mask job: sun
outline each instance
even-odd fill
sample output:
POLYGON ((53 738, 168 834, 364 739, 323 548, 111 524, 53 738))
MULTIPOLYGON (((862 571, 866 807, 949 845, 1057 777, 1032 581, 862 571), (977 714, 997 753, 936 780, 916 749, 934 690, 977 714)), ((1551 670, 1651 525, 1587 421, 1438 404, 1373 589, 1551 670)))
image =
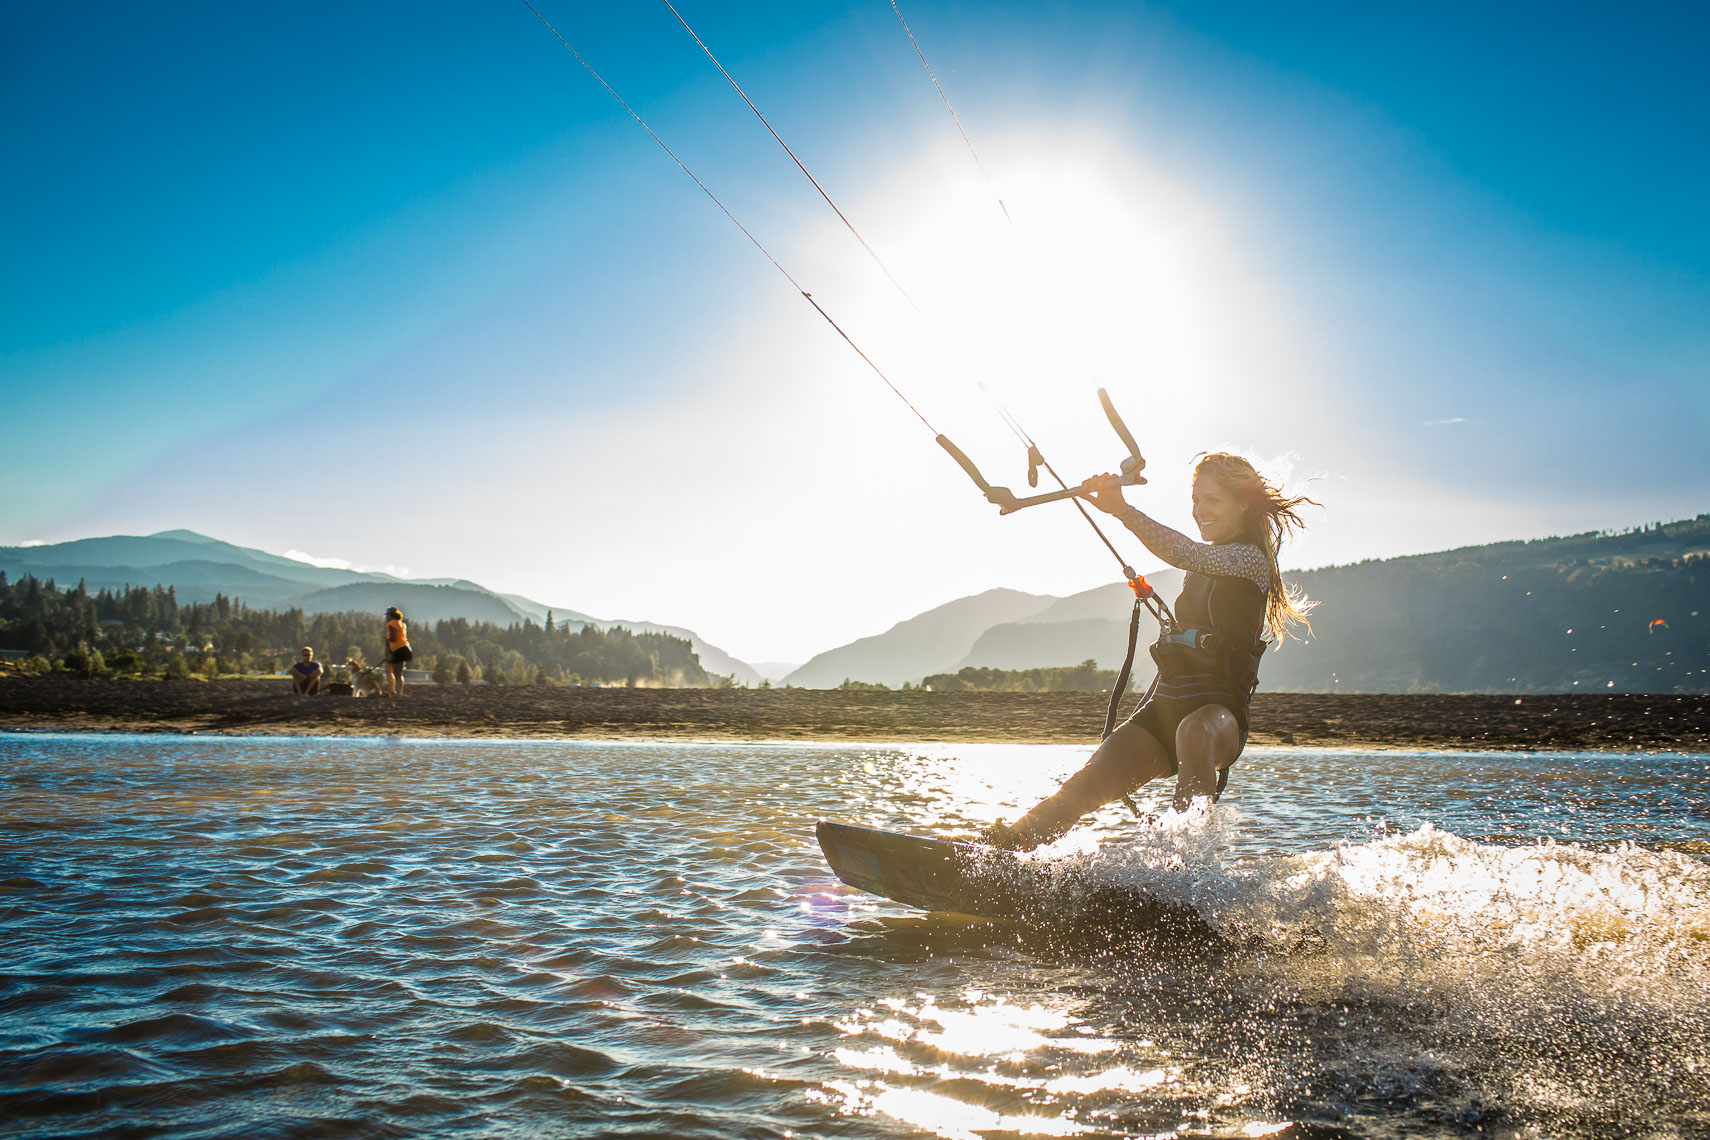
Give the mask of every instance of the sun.
POLYGON ((989 148, 1006 159, 992 166, 1008 215, 964 154, 948 147, 884 178, 850 211, 906 294, 906 298, 841 229, 820 232, 805 255, 839 270, 818 298, 909 397, 929 406, 974 449, 1017 446, 989 405, 995 397, 1037 438, 1063 452, 1099 456, 1102 469, 1113 469, 1122 454, 1093 398, 1105 386, 1161 457, 1172 451, 1166 440, 1182 436, 1182 459, 1228 433, 1228 409, 1243 409, 1253 380, 1274 363, 1288 324, 1232 240, 1229 226, 1205 196, 1109 146, 1027 143, 989 148))

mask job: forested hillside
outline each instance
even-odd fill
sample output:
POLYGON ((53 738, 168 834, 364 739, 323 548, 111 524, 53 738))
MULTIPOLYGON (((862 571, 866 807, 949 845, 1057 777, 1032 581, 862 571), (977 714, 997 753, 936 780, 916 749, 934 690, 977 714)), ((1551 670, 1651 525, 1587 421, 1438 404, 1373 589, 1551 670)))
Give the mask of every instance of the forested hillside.
POLYGON ((1321 605, 1313 614, 1313 638, 1267 655, 1262 672, 1265 689, 1299 691, 1710 692, 1710 514, 1692 520, 1646 527, 1621 534, 1592 534, 1499 544, 1290 574, 1321 605))
MULTIPOLYGON (((330 666, 350 658, 371 664, 383 651, 381 621, 371 612, 304 614, 303 610, 259 610, 219 595, 213 602, 180 603, 171 586, 90 592, 82 585, 63 590, 29 576, 13 584, 0 572, 0 649, 22 657, 19 667, 35 671, 66 670, 88 676, 186 677, 284 671, 304 645, 315 649, 317 658, 330 666)), ((549 618, 545 626, 528 621, 506 625, 455 619, 410 626, 415 668, 434 669, 440 680, 512 684, 553 683, 642 683, 696 686, 712 683, 688 640, 662 633, 633 633, 623 628, 559 627, 549 618)))
MULTIPOLYGON (((28 577, 65 583, 80 582, 91 595, 104 590, 117 594, 148 582, 169 587, 182 604, 241 598, 251 607, 283 613, 295 609, 311 615, 368 611, 378 613, 395 604, 421 624, 459 618, 504 627, 530 620, 541 626, 554 609, 520 595, 496 593, 472 581, 454 578, 406 580, 380 573, 326 566, 229 543, 187 530, 172 530, 144 536, 117 535, 30 546, 0 546, 0 571, 16 583, 28 577)), ((752 667, 702 639, 691 630, 644 621, 599 619, 561 606, 555 608, 557 625, 578 628, 584 624, 634 633, 666 634, 689 641, 702 662, 717 672, 756 684, 762 679, 752 667)))

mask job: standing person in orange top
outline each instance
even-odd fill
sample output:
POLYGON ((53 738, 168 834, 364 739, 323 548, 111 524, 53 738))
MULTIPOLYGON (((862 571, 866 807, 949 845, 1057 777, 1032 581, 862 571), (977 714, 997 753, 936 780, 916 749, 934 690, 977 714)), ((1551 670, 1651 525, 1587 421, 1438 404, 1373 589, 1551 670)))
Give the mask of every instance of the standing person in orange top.
POLYGON ((401 696, 404 682, 403 676, 405 665, 414 656, 408 641, 406 624, 400 609, 391 606, 386 612, 385 640, 386 644, 385 667, 391 696, 401 696))

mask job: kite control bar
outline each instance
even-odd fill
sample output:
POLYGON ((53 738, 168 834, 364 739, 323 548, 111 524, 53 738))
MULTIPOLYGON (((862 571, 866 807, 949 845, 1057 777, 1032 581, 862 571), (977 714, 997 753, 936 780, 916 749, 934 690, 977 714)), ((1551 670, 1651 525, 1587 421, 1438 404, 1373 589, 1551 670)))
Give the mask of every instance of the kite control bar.
MULTIPOLYGON (((941 433, 936 440, 956 461, 991 502, 1000 508, 1000 515, 1006 515, 1025 508, 1075 497, 1084 493, 1078 486, 1019 498, 1006 487, 990 485, 970 458, 941 433)), ((1101 387, 1096 394, 1111 425, 1130 453, 1120 464, 1121 485, 1139 485, 1148 482, 1142 474, 1146 463, 1133 436, 1116 410, 1106 390, 1101 387)), ((1037 471, 1042 461, 1036 447, 1029 447, 1029 484, 1037 486, 1037 471)))

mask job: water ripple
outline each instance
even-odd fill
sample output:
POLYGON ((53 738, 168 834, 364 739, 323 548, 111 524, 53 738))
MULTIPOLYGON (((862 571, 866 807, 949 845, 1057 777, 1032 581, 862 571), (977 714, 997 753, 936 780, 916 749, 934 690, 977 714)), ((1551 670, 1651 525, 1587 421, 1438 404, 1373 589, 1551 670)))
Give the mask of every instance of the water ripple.
POLYGON ((1188 1134, 1212 1136, 1710 1136, 1710 762, 1704 757, 1372 755, 1258 748, 1242 762, 1234 796, 1212 816, 1137 832, 1114 810, 1042 857, 1053 867, 1151 888, 1198 911, 1213 939, 1175 942, 1105 930, 1049 931, 920 915, 838 885, 811 839, 816 817, 960 836, 1038 797, 1086 755, 1069 748, 917 748, 38 736, 0 739, 0 1119, 17 1137, 140 1134, 278 1136, 923 1136, 1188 1134))

